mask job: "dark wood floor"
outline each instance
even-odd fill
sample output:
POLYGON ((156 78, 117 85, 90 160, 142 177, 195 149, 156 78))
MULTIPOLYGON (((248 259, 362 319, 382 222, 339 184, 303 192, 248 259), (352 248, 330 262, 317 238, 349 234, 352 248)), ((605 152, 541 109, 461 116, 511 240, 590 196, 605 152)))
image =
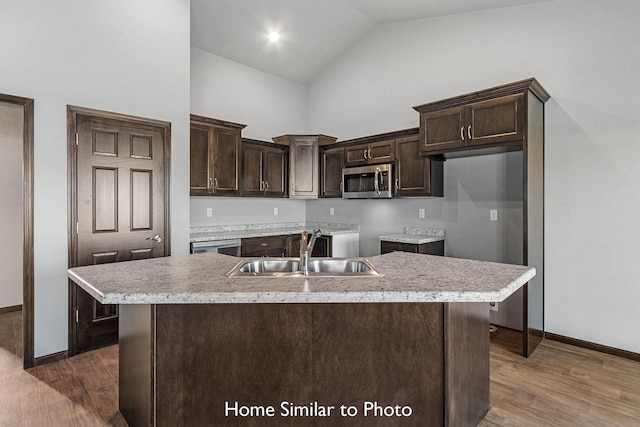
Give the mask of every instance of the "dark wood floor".
MULTIPOLYGON (((518 335, 508 330, 500 330, 492 335, 491 350, 491 410, 480 425, 485 426, 640 426, 640 363, 548 340, 544 340, 531 358, 525 359, 518 355, 517 343, 518 335)), ((22 370, 21 347, 21 316, 19 312, 0 315, 0 427, 29 426, 127 426, 117 408, 118 346, 112 346, 28 370, 22 370)))

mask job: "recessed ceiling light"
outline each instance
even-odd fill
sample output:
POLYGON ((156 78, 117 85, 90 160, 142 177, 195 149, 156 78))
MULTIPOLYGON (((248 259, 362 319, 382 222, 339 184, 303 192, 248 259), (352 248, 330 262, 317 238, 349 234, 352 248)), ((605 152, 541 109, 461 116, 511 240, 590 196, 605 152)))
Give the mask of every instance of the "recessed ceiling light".
POLYGON ((273 31, 269 33, 268 38, 270 42, 278 42, 280 39, 280 33, 276 31, 273 31))

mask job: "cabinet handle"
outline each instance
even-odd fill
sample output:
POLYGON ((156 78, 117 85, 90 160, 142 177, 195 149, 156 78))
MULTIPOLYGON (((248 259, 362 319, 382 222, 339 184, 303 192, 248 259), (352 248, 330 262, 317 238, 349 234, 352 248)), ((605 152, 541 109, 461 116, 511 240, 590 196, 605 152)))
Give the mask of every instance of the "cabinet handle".
POLYGON ((395 187, 398 191, 400 189, 399 178, 396 178, 395 183, 395 187))
POLYGON ((265 188, 264 181, 260 181, 260 191, 264 191, 265 188))
POLYGON ((265 191, 268 191, 269 185, 268 187, 268 183, 269 182, 265 181, 265 191))
POLYGON ((463 141, 465 140, 464 133, 464 127, 463 125, 460 129, 460 134, 462 142, 463 141))
POLYGON ((268 246, 268 243, 261 243, 261 246, 268 246))
POLYGON ((367 155, 368 150, 366 149, 365 148, 363 156, 365 160, 368 158, 367 155))
POLYGON ((370 148, 369 147, 368 154, 368 158, 371 159, 372 159, 372 153, 370 148))
POLYGON ((472 127, 470 124, 467 129, 467 131, 468 139, 471 140, 472 138, 472 136, 471 131, 472 127))
POLYGON ((217 177, 214 177, 213 182, 214 180, 214 189, 218 189, 218 184, 217 177))
POLYGON ((208 186, 207 188, 208 190, 212 189, 212 179, 210 176, 208 182, 208 186))
POLYGON ((341 191, 343 191, 344 186, 342 180, 339 185, 340 192, 341 191))

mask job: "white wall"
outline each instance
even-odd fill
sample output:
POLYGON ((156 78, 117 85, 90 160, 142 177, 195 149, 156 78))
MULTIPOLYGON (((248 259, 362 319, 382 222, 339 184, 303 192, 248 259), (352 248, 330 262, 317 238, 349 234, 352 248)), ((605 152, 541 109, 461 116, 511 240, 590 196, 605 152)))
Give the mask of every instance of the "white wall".
MULTIPOLYGON (((248 125, 242 132, 243 137, 272 142, 272 137, 288 133, 306 133, 307 90, 306 86, 251 68, 196 48, 191 48, 191 113, 248 125)), ((207 225, 301 221, 305 220, 305 202, 298 200, 268 199, 211 198, 193 197, 191 201, 191 225, 207 225), (210 218, 205 216, 207 207, 213 208, 214 216, 210 218), (279 207, 279 216, 273 216, 273 207, 279 207)))
POLYGON ((640 91, 640 51, 637 47, 637 18, 640 14, 640 3, 633 0, 565 0, 554 2, 388 25, 376 29, 314 81, 309 88, 309 129, 337 136, 342 139, 416 126, 418 116, 411 106, 535 76, 554 98, 546 104, 546 212, 545 216, 546 284, 546 329, 552 332, 640 353, 637 329, 640 319, 637 303, 640 299, 640 275, 635 267, 640 256, 640 228, 636 225, 640 210, 640 170, 637 166, 640 150, 637 137, 640 133, 640 106, 632 95, 640 91))
POLYGON ((0 253, 0 308, 22 305, 23 263, 23 199, 22 195, 23 187, 22 171, 23 155, 23 122, 24 116, 22 106, 0 102, 0 201, 0 253))
POLYGON ((67 190, 66 105, 70 104, 164 120, 172 122, 171 185, 172 254, 188 253, 189 197, 188 193, 189 111, 190 4, 188 0, 118 0, 103 2, 76 0, 57 1, 39 0, 24 0, 17 2, 4 2, 0 16, 0 49, 3 59, 0 63, 0 92, 27 97, 35 98, 35 353, 36 357, 67 349, 67 190))
POLYGON ((307 87, 302 85, 240 64, 196 48, 191 48, 191 113, 224 120, 246 124, 247 126, 243 131, 243 137, 257 139, 271 142, 272 137, 288 133, 306 133, 307 87))
POLYGON ((306 204, 304 200, 300 200, 284 198, 228 197, 203 197, 191 197, 190 216, 190 226, 250 224, 259 224, 279 222, 290 222, 305 221, 306 204), (212 208, 212 217, 206 217, 207 208, 212 208), (274 208, 278 208, 278 215, 274 215, 274 208))

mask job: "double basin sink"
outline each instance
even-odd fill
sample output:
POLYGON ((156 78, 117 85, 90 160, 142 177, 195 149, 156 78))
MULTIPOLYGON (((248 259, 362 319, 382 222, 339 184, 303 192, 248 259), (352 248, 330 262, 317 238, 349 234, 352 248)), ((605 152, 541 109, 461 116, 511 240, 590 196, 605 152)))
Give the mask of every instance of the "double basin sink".
POLYGON ((230 277, 241 277, 245 276, 252 277, 256 276, 297 277, 311 276, 316 277, 346 277, 382 276, 366 258, 354 258, 350 259, 336 258, 313 258, 308 261, 308 274, 305 274, 300 271, 300 258, 255 258, 253 259, 245 259, 238 263, 232 270, 226 274, 230 277))

